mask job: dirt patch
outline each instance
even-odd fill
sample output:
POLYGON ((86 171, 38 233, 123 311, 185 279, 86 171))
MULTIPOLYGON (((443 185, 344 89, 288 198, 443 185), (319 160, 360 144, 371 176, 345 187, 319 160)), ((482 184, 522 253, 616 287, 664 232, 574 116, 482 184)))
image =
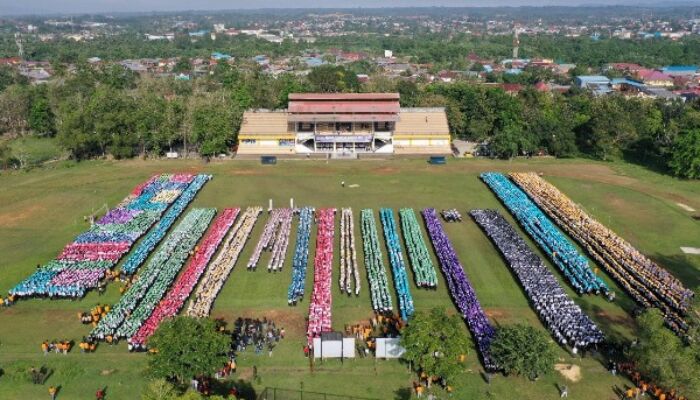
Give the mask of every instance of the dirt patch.
POLYGON ((0 214, 0 226, 7 227, 15 227, 21 225, 22 222, 36 217, 36 214, 43 212, 46 208, 37 203, 33 205, 8 212, 0 214))
POLYGON ((248 381, 252 380, 253 376, 253 371, 252 367, 250 368, 238 368, 237 373, 237 378, 240 380, 248 381))
POLYGON ((502 309, 496 308, 487 308, 486 310, 485 308, 485 313, 489 318, 496 319, 505 319, 509 318, 510 314, 502 309))
POLYGON ((107 370, 102 370, 100 373, 100 375, 104 376, 108 376, 112 374, 117 370, 113 369, 105 369, 107 370))
POLYGON ((578 365, 570 364, 555 364, 555 368, 563 377, 569 381, 576 383, 576 382, 580 381, 581 377, 581 370, 578 365))
POLYGON ((236 169, 232 170, 229 170, 228 173, 229 175, 240 176, 257 176, 264 175, 263 171, 262 171, 258 169, 236 169))
POLYGON ((401 171, 398 168, 385 166, 386 167, 381 167, 373 169, 372 172, 373 173, 381 175, 386 175, 395 174, 401 171))

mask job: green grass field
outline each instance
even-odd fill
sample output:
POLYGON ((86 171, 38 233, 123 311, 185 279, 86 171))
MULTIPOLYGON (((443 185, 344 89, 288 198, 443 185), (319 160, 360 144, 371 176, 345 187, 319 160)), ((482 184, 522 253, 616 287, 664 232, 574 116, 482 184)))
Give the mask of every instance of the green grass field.
MULTIPOLYGON (((51 259, 73 237, 88 227, 82 218, 106 204, 111 208, 135 186, 156 172, 206 172, 215 175, 190 206, 222 207, 257 205, 266 206, 271 197, 277 206, 288 205, 290 196, 297 205, 353 207, 357 220, 361 208, 374 208, 376 217, 379 207, 457 208, 464 214, 471 208, 495 208, 514 221, 478 177, 480 171, 537 171, 598 218, 693 287, 700 285, 700 256, 683 255, 679 246, 700 246, 700 223, 676 203, 700 210, 700 183, 672 179, 629 164, 599 163, 582 160, 532 160, 524 161, 450 160, 447 166, 433 166, 416 159, 384 161, 281 161, 275 166, 262 166, 253 161, 203 163, 198 161, 145 161, 57 163, 51 168, 0 174, 0 293, 4 294, 39 264, 51 259), (360 186, 341 188, 340 181, 360 186)), ((144 374, 148 355, 127 353, 125 344, 112 347, 102 344, 94 354, 42 355, 39 344, 45 339, 79 339, 90 331, 78 321, 77 314, 99 303, 114 303, 119 299, 118 285, 112 284, 102 298, 92 292, 80 301, 30 299, 0 312, 0 399, 48 399, 48 385, 61 386, 58 399, 91 399, 98 388, 106 386, 108 399, 137 399, 148 380, 144 374), (21 373, 29 367, 48 366, 55 371, 44 386, 30 384, 21 373)), ((269 317, 289 332, 271 357, 243 354, 235 379, 251 379, 253 365, 257 366, 261 380, 254 388, 259 392, 266 386, 363 396, 380 399, 408 399, 413 376, 401 362, 363 359, 323 362, 311 373, 302 352, 309 295, 297 308, 287 307, 286 298, 296 227, 295 221, 284 272, 272 275, 263 270, 248 273, 244 266, 264 226, 265 216, 258 221, 252 237, 215 304, 213 315, 230 321, 239 316, 269 317)), ((446 229, 486 311, 495 325, 523 322, 544 329, 527 303, 526 297, 488 239, 470 219, 462 223, 446 225, 446 229)), ((536 382, 514 377, 495 377, 489 386, 482 380, 476 352, 470 351, 467 368, 455 384, 455 398, 558 399, 556 385, 567 382, 557 371, 536 382)), ((581 380, 568 383, 570 399, 613 399, 613 386, 624 386, 627 382, 608 373, 600 362, 592 358, 573 358, 560 348, 561 362, 581 366, 581 380)), ((577 301, 610 337, 628 337, 634 334, 634 322, 628 314, 635 305, 621 293, 612 305, 598 297, 575 297, 577 301)), ((334 274, 333 327, 341 331, 345 325, 368 319, 372 313, 365 275, 360 297, 343 297, 337 288, 337 252, 334 274)), ((455 311, 442 277, 436 292, 411 288, 418 311, 440 306, 455 311)), ((312 286, 312 269, 307 275, 307 294, 312 286)))

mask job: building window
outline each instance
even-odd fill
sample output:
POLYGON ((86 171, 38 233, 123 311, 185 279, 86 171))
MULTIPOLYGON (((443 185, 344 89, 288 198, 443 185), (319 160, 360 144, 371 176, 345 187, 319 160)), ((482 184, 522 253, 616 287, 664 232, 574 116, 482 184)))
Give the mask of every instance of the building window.
POLYGON ((362 122, 360 123, 356 123, 355 128, 356 126, 356 130, 363 131, 370 131, 372 126, 371 123, 366 122, 362 122))
POLYGON ((302 122, 298 123, 298 127, 297 130, 300 132, 312 132, 314 131, 314 127, 313 123, 309 123, 302 122))
POLYGON ((242 142, 244 144, 255 144, 256 142, 256 140, 254 139, 243 139, 242 142))
POLYGON ((380 132, 388 132, 393 131, 393 122, 375 122, 374 125, 374 130, 380 132))

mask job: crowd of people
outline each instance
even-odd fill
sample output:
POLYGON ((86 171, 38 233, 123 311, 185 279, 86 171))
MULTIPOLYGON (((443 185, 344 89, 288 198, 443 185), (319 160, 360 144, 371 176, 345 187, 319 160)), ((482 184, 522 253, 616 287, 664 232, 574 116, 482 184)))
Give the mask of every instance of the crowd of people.
POLYGON ((508 179, 504 174, 490 172, 480 174, 481 179, 485 182, 513 215, 524 229, 559 269, 571 285, 579 294, 592 293, 603 293, 607 295, 610 291, 602 279, 595 274, 589 265, 587 260, 527 195, 508 179))
POLYGON ((405 265, 401 248, 400 239, 397 230, 397 224, 392 209, 388 208, 380 208, 380 218, 382 222, 384 236, 394 279, 394 286, 396 291, 399 304, 399 311, 403 320, 407 320, 412 317, 415 311, 413 299, 410 291, 409 282, 405 265))
POLYGON ((441 210, 441 215, 444 221, 447 222, 461 222, 462 220, 462 216, 460 212, 456 209, 445 209, 441 210))
POLYGON ((604 335, 595 324, 565 292, 549 269, 545 266, 540 257, 535 254, 502 215, 493 210, 472 210, 470 214, 491 240, 505 259, 507 264, 513 271, 523 287, 534 309, 544 324, 561 345, 572 347, 574 354, 578 350, 601 343, 604 339, 604 335))
POLYGON ((311 226, 314 219, 314 209, 310 207, 305 207, 300 209, 299 214, 299 226, 298 224, 294 255, 292 263, 292 278, 288 288, 287 299, 289 305, 295 305, 302 299, 305 292, 305 286, 309 249, 311 226))
POLYGON ((346 337, 354 336, 356 340, 356 354, 361 357, 369 356, 371 352, 376 351, 376 338, 396 338, 400 336, 401 331, 405 325, 405 321, 400 316, 394 315, 390 315, 374 314, 370 320, 364 323, 360 323, 351 325, 345 325, 345 333, 346 337))
POLYGON ((179 272, 200 238, 205 232, 216 212, 216 209, 192 209, 166 238, 163 243, 150 259, 148 263, 135 279, 133 283, 105 317, 101 319, 89 336, 101 340, 105 340, 109 337, 116 338, 130 338, 138 329, 155 308, 179 272))
POLYGON ((375 220, 372 209, 363 209, 361 212, 361 228, 363 243, 364 256, 370 288, 370 292, 373 310, 379 314, 393 313, 393 308, 392 299, 389 290, 387 276, 383 262, 375 220))
POLYGON ((498 369, 490 354, 490 345, 495 335, 495 331, 488 320, 477 298, 473 288, 467 277, 454 249, 439 220, 436 210, 432 208, 427 208, 422 211, 428 232, 453 299, 462 316, 465 320, 474 338, 486 370, 491 371, 498 369))
POLYGON ((50 298, 81 297, 89 290, 97 287, 108 272, 116 265, 120 258, 130 250, 133 245, 161 216, 164 211, 180 193, 186 190, 196 178, 203 185, 211 176, 184 174, 179 175, 165 174, 155 176, 135 188, 120 204, 94 223, 88 231, 76 237, 74 241, 66 246, 57 258, 44 265, 39 265, 34 273, 10 290, 10 294, 17 298, 39 296, 46 296, 50 298))
POLYGON ((272 356, 272 352, 275 346, 285 337, 286 333, 284 327, 277 328, 275 322, 264 317, 262 319, 242 318, 238 317, 234 323, 234 328, 231 335, 231 356, 234 360, 238 353, 245 352, 248 348, 253 348, 256 354, 261 354, 264 350, 268 351, 269 356, 272 356))
POLYGON ((81 323, 86 325, 91 324, 95 327, 101 318, 105 317, 108 312, 110 311, 111 307, 106 304, 98 304, 88 312, 79 312, 78 317, 81 323))
POLYGON ((349 295, 353 293, 353 282, 354 284, 354 294, 359 296, 360 288, 360 278, 356 254, 354 230, 353 213, 351 208, 342 208, 341 213, 340 246, 340 274, 339 283, 341 293, 346 293, 349 295))
POLYGON ((45 356, 53 352, 57 354, 62 354, 66 355, 72 349, 73 343, 72 341, 63 339, 65 340, 54 340, 50 341, 46 340, 42 342, 41 347, 42 351, 45 356))
POLYGON ((78 345, 82 353, 94 353, 97 347, 97 341, 91 338, 85 337, 83 337, 81 341, 78 345))
POLYGON ((659 386, 644 379, 640 373, 635 368, 634 364, 629 362, 623 363, 613 363, 611 371, 619 372, 627 376, 635 386, 628 387, 621 393, 623 398, 630 399, 638 399, 648 396, 653 399, 662 400, 685 400, 688 398, 678 393, 677 389, 666 389, 659 386))
POLYGON ((283 266, 289 241, 293 212, 292 208, 274 208, 270 213, 270 217, 265 226, 262 234, 247 264, 247 270, 256 270, 263 251, 269 251, 272 253, 267 268, 269 272, 274 272, 281 271, 283 266))
POLYGON ((157 198, 173 198, 174 202, 165 214, 149 232, 125 261, 120 270, 125 276, 133 275, 162 240, 199 191, 210 178, 208 175, 197 175, 187 187, 182 192, 177 200, 173 197, 174 194, 172 190, 164 192, 170 195, 169 197, 162 196, 163 191, 155 197, 157 198))
POLYGON ((223 210, 221 214, 215 219, 206 235, 195 249, 186 266, 177 278, 175 282, 164 297, 138 330, 129 340, 132 345, 139 346, 144 346, 147 340, 155 331, 164 319, 175 316, 182 308, 186 300, 190 295, 225 236, 232 226, 241 209, 237 208, 229 208, 223 210))
POLYGON ((693 295, 692 291, 684 287, 682 283, 669 272, 641 253, 634 247, 611 230, 587 214, 583 209, 552 185, 534 173, 510 174, 512 180, 516 183, 548 214, 564 229, 640 304, 645 307, 657 307, 664 313, 669 326, 676 332, 684 332, 688 327, 682 315, 687 312, 693 295))
POLYGON ((318 229, 316 247, 316 252, 314 262, 314 283, 313 290, 310 301, 307 332, 308 344, 312 345, 314 337, 318 337, 321 333, 330 331, 332 314, 331 307, 332 264, 334 247, 335 214, 336 210, 332 208, 319 209, 318 218, 318 229))
POLYGON ((216 257, 208 266, 195 290, 192 294, 186 311, 186 315, 196 317, 205 317, 209 315, 214 302, 220 291, 234 267, 241 253, 243 248, 249 239, 254 226, 259 216, 262 212, 262 207, 248 207, 241 217, 237 221, 226 237, 221 250, 216 257))
POLYGON ((414 273, 415 282, 418 287, 433 288, 437 288, 437 274, 424 239, 418 222, 413 209, 408 208, 404 208, 399 210, 403 235, 412 269, 414 273))

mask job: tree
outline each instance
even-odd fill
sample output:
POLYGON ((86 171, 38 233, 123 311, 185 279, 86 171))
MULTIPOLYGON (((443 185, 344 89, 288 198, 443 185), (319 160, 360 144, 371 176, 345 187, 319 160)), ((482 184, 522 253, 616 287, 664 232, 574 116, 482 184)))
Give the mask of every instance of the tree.
POLYGON ((45 93, 43 92, 36 95, 31 104, 28 120, 28 125, 37 136, 51 136, 55 133, 54 116, 45 93))
POLYGON ((0 93, 7 87, 17 82, 15 78, 16 73, 10 66, 4 65, 0 65, 0 93))
POLYGON ((402 357, 405 360, 410 362, 414 370, 424 372, 429 376, 435 376, 442 377, 446 382, 451 382, 462 369, 463 365, 461 359, 467 352, 470 345, 463 322, 458 315, 447 316, 444 309, 435 308, 428 312, 417 312, 403 331, 401 337, 401 344, 406 350, 402 357))
POLYGON ((318 67, 313 68, 309 74, 308 79, 313 89, 320 92, 356 92, 359 88, 359 82, 355 74, 347 70, 342 66, 327 65, 323 65, 318 67))
POLYGON ((418 87, 415 82, 408 80, 400 80, 396 85, 396 90, 399 92, 401 105, 405 107, 415 107, 419 100, 420 91, 418 87))
POLYGON ((632 118, 631 114, 624 109, 627 99, 617 96, 595 98, 591 104, 588 121, 579 129, 578 138, 579 148, 600 159, 607 160, 620 154, 622 150, 626 148, 628 144, 634 142, 638 136, 635 122, 632 118))
POLYGON ((700 179, 700 128, 679 133, 674 142, 672 148, 672 156, 669 165, 675 175, 692 179, 700 179))
POLYGON ((117 64, 112 64, 110 65, 101 67, 97 74, 98 81, 117 89, 131 89, 135 87, 137 78, 136 73, 129 69, 117 64))
POLYGON ((637 368, 641 374, 659 386, 669 389, 674 388, 681 394, 689 398, 700 398, 700 377, 697 373, 700 369, 700 353, 698 344, 687 345, 677 336, 664 326, 663 314, 657 308, 647 310, 636 319, 639 329, 638 341, 632 345, 628 352, 628 356, 634 361, 637 368))
POLYGON ((13 168, 17 168, 21 166, 20 160, 13 156, 11 147, 9 145, 8 141, 0 141, 0 168, 3 169, 13 168))
POLYGON ((202 319, 180 316, 162 323, 148 342, 149 347, 158 350, 149 360, 149 370, 153 376, 158 378, 173 379, 181 385, 186 385, 193 377, 211 375, 223 366, 227 360, 227 354, 230 344, 229 338, 216 330, 214 321, 208 318, 202 319))
POLYGON ((20 135, 24 134, 28 124, 27 119, 30 106, 30 93, 28 87, 16 84, 8 87, 0 95, 0 134, 7 133, 14 135, 20 135))
POLYGON ((223 92, 195 98, 191 102, 185 130, 189 135, 188 141, 199 144, 199 153, 203 156, 212 156, 224 153, 235 143, 242 116, 242 110, 226 98, 232 95, 223 92))
POLYGON ((190 61, 187 57, 181 57, 173 67, 171 72, 178 73, 183 73, 188 72, 191 70, 191 66, 190 61))
POLYGON ((498 330, 491 346, 491 353, 495 363, 501 367, 508 374, 522 375, 534 379, 551 371, 556 360, 555 351, 546 333, 531 326, 518 324, 511 326, 503 327, 498 330))
POLYGON ((513 127, 508 127, 498 132, 497 132, 489 143, 489 148, 494 156, 505 159, 510 159, 517 156, 519 153, 523 136, 523 132, 518 130, 513 127))
POLYGON ((470 66, 469 70, 475 72, 480 72, 484 71, 484 67, 482 63, 478 62, 476 62, 470 66))

